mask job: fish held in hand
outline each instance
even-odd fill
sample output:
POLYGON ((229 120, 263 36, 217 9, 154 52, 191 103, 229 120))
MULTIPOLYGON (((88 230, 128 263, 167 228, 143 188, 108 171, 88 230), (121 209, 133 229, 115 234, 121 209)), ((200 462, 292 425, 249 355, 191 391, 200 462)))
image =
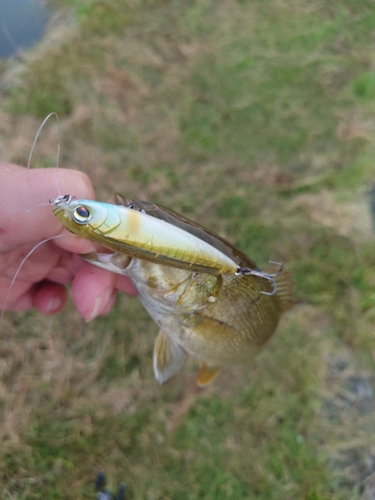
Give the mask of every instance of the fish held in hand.
POLYGON ((130 277, 145 308, 160 328, 155 344, 153 360, 155 376, 160 383, 165 382, 181 368, 187 354, 199 359, 201 366, 197 382, 201 386, 207 385, 214 380, 221 366, 250 362, 275 331, 282 313, 293 305, 293 281, 289 272, 282 269, 280 264, 272 263, 266 270, 260 270, 252 260, 218 235, 168 209, 143 201, 128 201, 119 195, 115 195, 112 203, 103 203, 91 200, 74 200, 67 194, 51 201, 55 215, 69 231, 102 245, 109 250, 82 256, 89 262, 103 268, 130 277))

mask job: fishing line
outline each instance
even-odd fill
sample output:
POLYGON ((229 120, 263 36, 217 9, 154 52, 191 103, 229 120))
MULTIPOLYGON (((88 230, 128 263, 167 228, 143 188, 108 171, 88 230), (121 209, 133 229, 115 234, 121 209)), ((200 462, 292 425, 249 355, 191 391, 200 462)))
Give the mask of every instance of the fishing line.
MULTIPOLYGON (((32 158, 37 141, 43 128, 49 119, 53 116, 56 118, 58 126, 58 140, 56 158, 56 174, 55 178, 56 186, 59 197, 63 198, 60 191, 58 179, 58 169, 60 156, 61 136, 60 120, 56 112, 51 112, 43 121, 39 127, 32 144, 29 155, 27 164, 28 178, 28 183, 31 191, 35 193, 36 192, 32 187, 30 180, 30 171, 32 158)), ((34 246, 22 260, 12 280, 3 304, 2 311, 0 317, 0 322, 2 322, 11 292, 15 282, 24 264, 28 258, 38 247, 47 242, 54 239, 60 238, 63 235, 58 235, 43 240, 34 246)), ((50 206, 50 202, 48 202, 39 204, 32 208, 25 210, 28 213, 38 207, 43 206, 50 206)))
POLYGON ((35 245, 27 254, 22 260, 18 268, 17 269, 9 287, 7 294, 4 301, 3 306, 2 312, 0 318, 0 323, 3 320, 7 304, 14 284, 23 266, 26 261, 33 253, 38 247, 47 242, 61 237, 64 235, 57 235, 43 240, 35 245))
POLYGON ((43 128, 46 123, 51 117, 51 116, 55 116, 57 121, 58 127, 58 136, 59 138, 57 147, 56 160, 56 176, 55 180, 58 194, 61 196, 61 193, 59 188, 58 175, 58 169, 60 156, 61 136, 61 130, 59 117, 56 112, 51 112, 43 121, 38 130, 33 141, 30 152, 28 160, 27 168, 28 172, 28 181, 31 191, 36 192, 32 188, 29 175, 33 153, 36 145, 36 143, 43 128))
POLYGON ((26 210, 26 213, 29 213, 35 209, 42 206, 50 206, 50 202, 45 202, 47 203, 42 203, 38 204, 33 207, 26 210))

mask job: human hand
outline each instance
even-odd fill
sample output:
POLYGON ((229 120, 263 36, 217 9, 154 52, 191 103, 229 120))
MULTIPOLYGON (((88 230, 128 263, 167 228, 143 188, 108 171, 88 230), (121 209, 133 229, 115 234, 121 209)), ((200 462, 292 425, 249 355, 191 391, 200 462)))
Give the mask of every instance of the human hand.
MULTIPOLYGON (((51 207, 38 205, 48 203, 49 199, 57 196, 56 173, 54 169, 35 169, 28 171, 24 168, 16 165, 0 162, 0 308, 10 310, 26 310, 34 307, 44 314, 51 315, 61 310, 65 305, 67 298, 66 284, 72 283, 71 295, 76 308, 86 320, 90 320, 101 314, 107 314, 114 304, 116 289, 135 295, 135 290, 128 278, 114 274, 86 263, 74 254, 93 252, 95 248, 92 243, 66 231, 54 216, 51 207), (26 259, 14 281, 15 275, 22 262, 35 246, 43 240, 59 235, 59 237, 38 246, 26 259)), ((93 188, 87 176, 79 171, 60 169, 57 174, 60 193, 74 195, 78 198, 95 199, 93 188)))

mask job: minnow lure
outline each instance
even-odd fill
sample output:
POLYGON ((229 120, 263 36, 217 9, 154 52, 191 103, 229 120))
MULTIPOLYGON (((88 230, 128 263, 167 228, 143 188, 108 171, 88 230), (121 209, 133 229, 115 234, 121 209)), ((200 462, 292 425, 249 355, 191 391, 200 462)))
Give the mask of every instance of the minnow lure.
POLYGON ((218 235, 168 209, 143 201, 128 201, 120 195, 115 195, 112 204, 89 200, 75 200, 68 194, 49 201, 54 205, 53 212, 69 231, 106 247, 110 251, 87 254, 83 256, 87 261, 114 272, 128 276, 137 289, 139 297, 145 308, 160 327, 154 350, 154 371, 157 379, 161 384, 179 370, 185 359, 187 353, 202 361, 197 383, 202 386, 211 382, 216 376, 221 366, 247 361, 259 352, 260 348, 274 333, 282 312, 293 305, 292 291, 293 283, 289 272, 283 270, 281 264, 272 263, 272 269, 260 270, 252 260, 218 235))

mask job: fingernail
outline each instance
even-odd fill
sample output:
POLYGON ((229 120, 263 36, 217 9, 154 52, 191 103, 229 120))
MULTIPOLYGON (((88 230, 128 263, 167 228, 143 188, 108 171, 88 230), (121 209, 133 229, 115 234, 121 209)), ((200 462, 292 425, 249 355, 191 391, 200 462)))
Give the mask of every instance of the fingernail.
POLYGON ((106 315, 110 312, 114 305, 116 300, 117 291, 115 290, 113 290, 106 305, 105 306, 101 311, 100 314, 102 315, 106 315))
POLYGON ((88 322, 99 316, 103 309, 104 309, 111 297, 113 290, 112 288, 107 288, 95 299, 94 306, 89 316, 84 318, 86 322, 88 322))
POLYGON ((55 297, 51 298, 47 305, 46 309, 46 313, 50 313, 57 312, 62 306, 62 301, 60 297, 55 297))

